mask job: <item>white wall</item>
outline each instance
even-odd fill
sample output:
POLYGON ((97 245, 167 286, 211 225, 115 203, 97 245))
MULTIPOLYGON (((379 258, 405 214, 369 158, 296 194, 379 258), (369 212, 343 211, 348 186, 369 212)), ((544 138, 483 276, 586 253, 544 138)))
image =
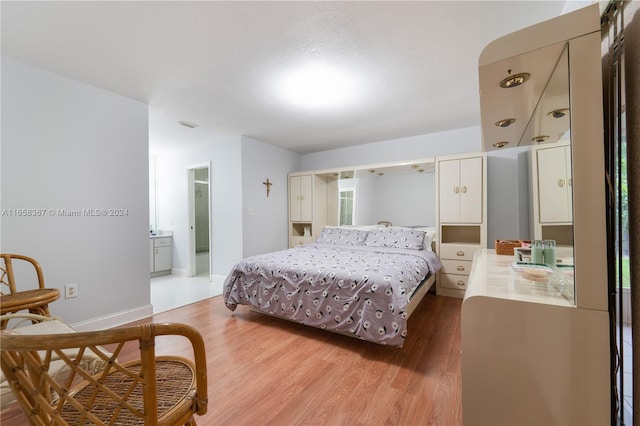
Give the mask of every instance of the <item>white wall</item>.
POLYGON ((1 207, 5 213, 1 218, 1 252, 21 253, 36 258, 43 268, 47 287, 58 288, 64 295, 64 284, 78 283, 78 298, 65 300, 64 296, 49 306, 52 313, 73 324, 102 317, 110 317, 111 325, 140 318, 151 313, 149 281, 148 227, 149 215, 148 110, 145 104, 30 66, 2 56, 2 116, 1 207), (125 209, 124 216, 62 216, 56 209, 78 210, 87 209, 125 209), (9 214, 14 209, 44 209, 44 216, 15 217, 9 214))
POLYGON ((327 169, 399 161, 409 160, 440 155, 482 151, 480 126, 475 126, 454 130, 366 144, 362 145, 302 155, 301 170, 327 169))
POLYGON ((243 257, 286 249, 288 245, 288 173, 297 170, 300 165, 300 155, 248 137, 242 136, 242 191, 243 257), (266 187, 263 183, 268 178, 272 184, 268 198, 266 192, 266 187))
POLYGON ((188 268, 188 235, 189 229, 188 206, 188 167, 211 161, 210 181, 211 191, 211 223, 210 221, 212 268, 211 273, 215 275, 227 275, 235 263, 242 258, 242 186, 241 163, 241 139, 238 135, 220 140, 213 140, 204 144, 154 153, 157 157, 157 178, 158 216, 159 230, 173 230, 173 268, 185 273, 188 268))

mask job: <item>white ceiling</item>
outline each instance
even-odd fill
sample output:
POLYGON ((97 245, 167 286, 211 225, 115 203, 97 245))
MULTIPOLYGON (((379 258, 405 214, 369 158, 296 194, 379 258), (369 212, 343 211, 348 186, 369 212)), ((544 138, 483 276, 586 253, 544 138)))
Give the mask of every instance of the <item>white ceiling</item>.
MULTIPOLYGON (((305 153, 478 125, 480 124, 477 59, 485 45, 502 35, 562 14, 565 1, 534 1, 314 2, 110 1, 106 2, 1 1, 2 54, 69 77, 150 104, 150 148, 156 151, 175 144, 199 143, 230 135, 245 135, 300 153, 305 153), (286 70, 310 60, 341 67, 354 75, 358 97, 348 107, 319 110, 291 107, 281 100, 273 85, 286 70), (182 120, 200 125, 192 130, 175 123, 182 120)), ((574 9, 585 2, 572 2, 574 9)))

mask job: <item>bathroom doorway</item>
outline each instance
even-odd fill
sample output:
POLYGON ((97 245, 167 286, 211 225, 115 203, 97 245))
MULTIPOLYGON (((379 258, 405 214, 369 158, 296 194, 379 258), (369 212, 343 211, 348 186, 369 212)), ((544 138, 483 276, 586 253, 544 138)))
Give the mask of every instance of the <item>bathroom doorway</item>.
POLYGON ((188 167, 189 218, 189 235, 188 276, 207 276, 211 279, 211 252, 210 248, 211 242, 210 221, 211 201, 210 178, 210 163, 204 163, 188 167))

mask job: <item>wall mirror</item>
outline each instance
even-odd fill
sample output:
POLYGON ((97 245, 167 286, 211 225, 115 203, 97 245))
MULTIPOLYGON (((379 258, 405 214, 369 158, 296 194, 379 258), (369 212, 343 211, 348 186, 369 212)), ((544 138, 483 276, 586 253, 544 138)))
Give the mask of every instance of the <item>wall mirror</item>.
POLYGON ((374 164, 328 170, 316 171, 316 174, 325 178, 327 182, 328 212, 328 224, 333 226, 342 224, 358 226, 377 224, 378 222, 385 221, 397 226, 435 226, 436 199, 435 190, 435 158, 422 158, 405 162, 374 164))
POLYGON ((481 89, 480 94, 483 144, 485 151, 507 150, 515 147, 526 148, 528 157, 528 170, 518 170, 526 175, 529 182, 529 203, 530 239, 556 240, 561 262, 573 263, 573 214, 571 160, 571 122, 568 43, 562 42, 479 67, 481 89))

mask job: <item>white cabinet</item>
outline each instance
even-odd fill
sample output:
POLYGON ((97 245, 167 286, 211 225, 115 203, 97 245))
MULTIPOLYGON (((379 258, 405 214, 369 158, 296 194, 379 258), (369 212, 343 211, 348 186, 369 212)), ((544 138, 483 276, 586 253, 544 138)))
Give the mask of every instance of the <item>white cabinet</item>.
POLYGON ((152 276, 168 274, 171 272, 172 264, 172 237, 163 237, 159 236, 150 238, 150 271, 152 276))
POLYGON ((565 141, 549 146, 538 146, 531 149, 530 156, 531 162, 530 166, 531 174, 532 212, 533 239, 551 239, 556 240, 557 244, 563 246, 573 246, 573 209, 572 192, 573 188, 571 152, 569 141, 565 141))
POLYGON ((443 265, 436 280, 437 294, 454 297, 464 297, 474 252, 486 246, 486 160, 484 154, 466 154, 454 156, 440 157, 436 159, 436 173, 438 197, 437 219, 438 225, 438 253, 443 265))
POLYGON ((572 184, 571 173, 571 152, 569 146, 556 146, 558 147, 540 148, 535 150, 536 160, 537 182, 537 194, 539 198, 539 223, 565 223, 572 222, 573 213, 572 210, 572 197, 571 188, 572 184))
POLYGON ((482 177, 483 173, 483 158, 479 156, 469 158, 438 161, 438 166, 440 219, 440 223, 483 223, 483 198, 484 194, 482 177))
POLYGON ((313 219, 313 174, 305 174, 307 175, 289 176, 289 186, 290 190, 289 194, 290 216, 290 221, 295 222, 311 222, 313 219))
POLYGON ((312 172, 298 172, 289 175, 289 247, 293 247, 304 244, 313 242, 319 235, 323 227, 327 225, 327 213, 329 202, 327 196, 327 177, 317 175, 312 172))

